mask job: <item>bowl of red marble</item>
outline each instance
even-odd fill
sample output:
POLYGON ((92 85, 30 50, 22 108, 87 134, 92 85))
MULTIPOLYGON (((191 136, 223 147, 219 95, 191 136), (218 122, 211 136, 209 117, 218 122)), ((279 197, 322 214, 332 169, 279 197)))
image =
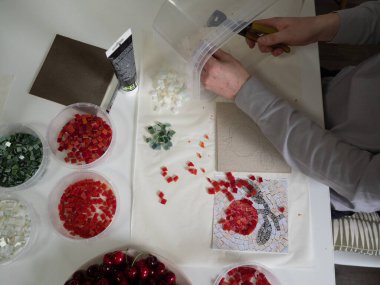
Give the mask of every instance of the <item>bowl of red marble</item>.
POLYGON ((88 103, 76 103, 66 107, 60 112, 56 116, 50 123, 48 128, 47 139, 50 149, 56 158, 65 165, 74 168, 89 168, 97 165, 108 157, 113 147, 115 140, 115 133, 112 121, 110 117, 106 111, 96 105, 88 103))
POLYGON ((243 285, 247 284, 252 285, 281 285, 281 284, 275 275, 268 268, 260 264, 256 263, 254 264, 241 264, 233 265, 229 266, 223 270, 215 280, 214 285, 243 285))
POLYGON ((58 233, 64 237, 74 240, 79 240, 97 238, 104 236, 111 231, 117 217, 119 209, 119 201, 116 189, 109 179, 102 175, 94 171, 78 171, 70 174, 62 178, 49 196, 49 203, 48 207, 51 223, 58 233))
POLYGON ((175 285, 188 285, 192 284, 182 271, 171 262, 165 258, 154 253, 149 253, 145 251, 133 248, 124 248, 102 254, 90 260, 84 264, 70 276, 64 285, 89 284, 116 284, 131 285, 138 284, 175 285))

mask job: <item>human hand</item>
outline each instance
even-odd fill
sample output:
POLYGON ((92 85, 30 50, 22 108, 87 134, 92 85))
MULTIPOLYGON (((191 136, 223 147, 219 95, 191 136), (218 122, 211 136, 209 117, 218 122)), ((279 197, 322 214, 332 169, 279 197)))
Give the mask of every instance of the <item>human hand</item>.
MULTIPOLYGON (((274 45, 282 43, 284 44, 297 46, 310 44, 319 41, 331 41, 336 34, 338 30, 340 22, 339 15, 335 13, 323 15, 313 17, 287 17, 281 18, 281 17, 265 19, 256 21, 258 23, 276 28, 278 32, 262 36, 258 39, 257 43, 260 51, 266 53, 270 52, 275 56, 281 55, 284 51, 280 48, 273 48, 274 45)), ((250 48, 254 48, 255 44, 252 40, 247 40, 247 43, 250 48)))
POLYGON ((215 93, 228 99, 234 99, 234 98, 242 86, 248 79, 250 76, 249 74, 239 61, 235 59, 232 55, 220 49, 213 54, 213 55, 206 63, 202 70, 201 75, 201 81, 207 90, 211 91, 215 93))

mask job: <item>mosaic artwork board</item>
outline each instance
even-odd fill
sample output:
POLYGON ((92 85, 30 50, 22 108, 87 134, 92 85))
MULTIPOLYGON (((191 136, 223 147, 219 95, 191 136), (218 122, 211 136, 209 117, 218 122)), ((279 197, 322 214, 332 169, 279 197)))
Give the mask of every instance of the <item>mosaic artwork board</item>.
POLYGON ((288 253, 288 181, 284 178, 278 179, 264 179, 262 183, 255 181, 250 182, 257 191, 252 197, 247 197, 247 193, 245 189, 239 188, 237 193, 233 194, 235 200, 231 201, 221 192, 216 194, 214 200, 213 233, 212 248, 216 249, 276 253, 288 253), (227 215, 231 209, 231 205, 237 201, 249 200, 253 208, 251 212, 245 212, 246 217, 241 217, 233 223, 243 223, 254 216, 256 225, 251 233, 247 234, 237 233, 231 230, 225 230, 221 221, 233 219, 227 215))

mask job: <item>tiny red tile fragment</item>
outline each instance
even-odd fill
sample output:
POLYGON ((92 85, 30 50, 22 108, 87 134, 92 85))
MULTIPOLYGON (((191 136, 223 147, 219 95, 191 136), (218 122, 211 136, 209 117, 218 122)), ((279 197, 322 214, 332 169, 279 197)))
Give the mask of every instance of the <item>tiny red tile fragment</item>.
POLYGON ((205 145, 203 141, 200 141, 199 145, 201 148, 205 148, 205 145))

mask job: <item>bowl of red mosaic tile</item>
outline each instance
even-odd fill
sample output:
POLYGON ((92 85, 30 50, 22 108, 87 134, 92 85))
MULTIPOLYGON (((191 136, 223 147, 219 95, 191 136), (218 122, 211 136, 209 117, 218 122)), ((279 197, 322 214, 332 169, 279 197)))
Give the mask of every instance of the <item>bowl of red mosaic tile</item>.
POLYGON ((239 264, 230 266, 225 269, 215 280, 214 285, 281 285, 281 284, 275 275, 266 267, 260 264, 256 263, 254 264, 239 264))
POLYGON ((104 236, 111 231, 116 219, 119 208, 118 197, 116 189, 108 179, 96 172, 92 171, 80 171, 68 175, 62 178, 49 196, 49 216, 52 224, 58 233, 67 238, 75 240, 79 240, 97 238, 104 236))
POLYGON ((77 103, 65 107, 51 122, 48 129, 47 139, 52 152, 56 158, 67 166, 75 168, 89 168, 98 164, 109 156, 115 141, 115 134, 111 119, 105 110, 93 104, 87 103, 77 103))
POLYGON ((169 260, 155 253, 145 251, 134 248, 122 248, 116 250, 104 253, 90 260, 73 272, 65 284, 139 284, 188 285, 192 284, 183 272, 169 260))

